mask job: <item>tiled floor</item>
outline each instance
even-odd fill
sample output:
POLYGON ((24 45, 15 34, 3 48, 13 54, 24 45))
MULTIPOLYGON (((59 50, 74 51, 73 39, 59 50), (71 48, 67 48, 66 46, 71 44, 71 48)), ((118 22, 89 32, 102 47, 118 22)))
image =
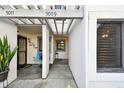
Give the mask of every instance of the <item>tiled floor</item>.
POLYGON ((68 61, 66 60, 57 60, 56 62, 55 60, 54 66, 53 64, 50 68, 50 71, 47 79, 41 79, 41 69, 39 65, 33 65, 26 68, 24 68, 18 71, 18 78, 12 83, 7 87, 12 88, 76 88, 76 85, 74 81, 73 77, 71 73, 68 65, 68 61))

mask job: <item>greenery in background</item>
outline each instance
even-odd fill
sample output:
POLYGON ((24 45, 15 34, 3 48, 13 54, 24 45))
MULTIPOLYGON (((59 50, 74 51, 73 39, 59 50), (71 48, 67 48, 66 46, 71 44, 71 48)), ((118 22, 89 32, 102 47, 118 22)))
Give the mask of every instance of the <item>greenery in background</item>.
POLYGON ((0 38, 0 72, 2 72, 8 69, 9 69, 9 65, 12 59, 16 52, 17 48, 17 46, 13 49, 11 49, 11 45, 9 44, 7 36, 2 37, 4 38, 0 38))

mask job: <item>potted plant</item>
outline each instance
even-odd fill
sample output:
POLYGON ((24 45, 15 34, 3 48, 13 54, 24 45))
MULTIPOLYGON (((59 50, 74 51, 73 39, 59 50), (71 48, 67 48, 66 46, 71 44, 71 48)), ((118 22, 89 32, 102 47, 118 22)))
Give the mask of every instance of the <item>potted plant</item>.
POLYGON ((2 37, 4 38, 0 38, 0 82, 1 82, 7 79, 9 70, 9 66, 11 61, 15 54, 17 49, 17 45, 14 49, 11 49, 11 45, 9 44, 7 36, 2 37))

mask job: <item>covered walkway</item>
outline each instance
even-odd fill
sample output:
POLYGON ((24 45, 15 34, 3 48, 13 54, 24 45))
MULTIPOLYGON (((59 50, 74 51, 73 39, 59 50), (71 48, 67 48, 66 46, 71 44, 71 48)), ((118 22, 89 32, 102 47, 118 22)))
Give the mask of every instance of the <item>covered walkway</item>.
MULTIPOLYGON (((40 36, 42 42, 40 42, 37 44, 30 42, 35 40, 40 41, 39 38, 35 38, 29 37, 25 34, 22 36, 26 37, 29 47, 25 48, 28 49, 24 51, 26 56, 25 57, 25 64, 28 58, 29 59, 27 63, 30 64, 35 64, 34 60, 36 52, 38 51, 42 52, 42 68, 39 68, 41 67, 37 65, 33 65, 29 67, 19 71, 20 73, 17 78, 17 61, 20 57, 20 55, 17 59, 16 54, 14 61, 10 67, 10 70, 8 78, 8 84, 5 81, 5 85, 10 85, 7 87, 51 87, 49 88, 56 87, 76 87, 76 85, 73 79, 74 75, 74 79, 76 76, 76 83, 78 77, 80 80, 80 75, 76 75, 77 72, 81 73, 78 68, 78 65, 81 65, 80 64, 72 65, 76 63, 74 62, 80 61, 76 55, 76 50, 74 53, 73 50, 76 49, 80 49, 80 47, 76 47, 75 40, 77 41, 77 35, 80 39, 80 36, 85 34, 81 34, 82 32, 82 20, 84 17, 84 10, 83 12, 84 7, 76 5, 72 6, 56 5, 51 5, 45 6, 45 8, 41 5, 0 5, 0 19, 2 19, 0 22, 1 26, 0 27, 4 30, 0 32, 2 36, 7 33, 8 37, 12 43, 13 46, 17 45, 18 41, 16 36, 21 35, 22 31, 17 28, 20 26, 40 26, 41 31, 40 36), (61 59, 67 59, 72 60, 68 62, 73 64, 69 65, 68 64, 67 60, 58 60, 54 63, 55 57, 56 59, 56 54, 59 54, 58 58, 61 59), (31 54, 34 56, 31 56, 27 57, 26 53, 27 51, 27 54, 31 54), (79 27, 75 24, 77 23, 80 24, 79 27), (51 66, 53 67, 49 67, 49 65, 55 63, 51 66), (30 46, 33 48, 29 49, 30 46), (72 71, 73 72, 73 76, 71 72, 72 71), (69 66, 71 69, 71 71, 70 71, 69 66), (61 6, 61 8, 58 7, 61 6), (10 31, 11 28, 11 33, 10 31)), ((1 87, 3 87, 2 83, 0 83, 1 87)), ((26 29, 26 31, 30 33, 31 30, 27 31, 26 29)), ((30 34, 33 35, 35 34, 30 34)), ((79 55, 78 51, 77 52, 79 55)))
POLYGON ((41 70, 39 65, 33 65, 23 69, 20 70, 22 71, 18 71, 21 73, 18 74, 18 78, 7 87, 12 88, 76 88, 76 85, 70 70, 68 65, 68 61, 66 60, 56 60, 52 66, 50 68, 50 72, 47 79, 41 79, 40 74, 41 76, 41 71, 39 70, 41 70), (24 70, 25 72, 23 75, 24 70), (25 77, 24 75, 25 73, 25 77), (35 73, 36 72, 38 73, 35 73))

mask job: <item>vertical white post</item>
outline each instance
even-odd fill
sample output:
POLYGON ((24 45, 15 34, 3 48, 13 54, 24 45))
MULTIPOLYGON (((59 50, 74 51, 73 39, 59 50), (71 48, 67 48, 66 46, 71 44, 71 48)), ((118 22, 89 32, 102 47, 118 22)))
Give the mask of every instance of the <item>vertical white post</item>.
POLYGON ((53 64, 55 58, 55 54, 54 45, 54 36, 52 34, 51 39, 51 55, 49 56, 51 56, 50 60, 51 58, 50 63, 53 64))
POLYGON ((43 42, 42 46, 43 50, 42 48, 43 52, 43 56, 42 67, 42 78, 47 78, 48 72, 49 74, 49 32, 46 25, 43 25, 42 28, 42 38, 43 42))

